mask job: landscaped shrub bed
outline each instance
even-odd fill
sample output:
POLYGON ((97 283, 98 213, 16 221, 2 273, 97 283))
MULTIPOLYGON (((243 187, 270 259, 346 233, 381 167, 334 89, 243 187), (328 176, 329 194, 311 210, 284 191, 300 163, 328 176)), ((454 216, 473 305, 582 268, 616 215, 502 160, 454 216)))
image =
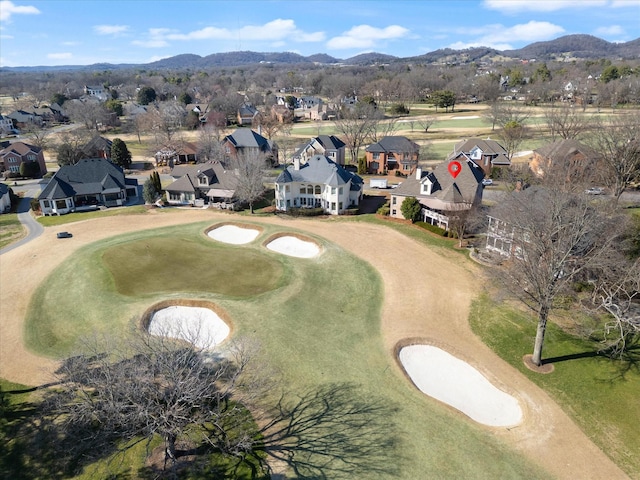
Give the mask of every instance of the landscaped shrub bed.
POLYGON ((419 226, 419 227, 431 232, 435 233, 444 237, 448 237, 448 232, 444 229, 434 225, 424 222, 416 222, 415 225, 419 226))

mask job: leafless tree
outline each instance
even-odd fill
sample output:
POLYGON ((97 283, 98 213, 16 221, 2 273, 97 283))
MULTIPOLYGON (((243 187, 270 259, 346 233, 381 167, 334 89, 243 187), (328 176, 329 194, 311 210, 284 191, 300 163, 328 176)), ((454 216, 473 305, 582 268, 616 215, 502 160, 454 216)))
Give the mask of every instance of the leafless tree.
POLYGON ((216 125, 207 123, 198 130, 198 137, 197 141, 198 155, 198 160, 205 162, 216 160, 223 162, 224 154, 221 143, 222 137, 222 132, 216 125))
POLYGON ((43 125, 30 124, 23 128, 23 132, 29 139, 29 143, 35 146, 42 148, 46 148, 50 145, 52 133, 50 129, 43 125))
POLYGON ((255 151, 248 151, 239 154, 232 158, 231 163, 231 167, 237 172, 237 183, 234 197, 241 202, 246 202, 249 206, 251 215, 254 213, 254 204, 257 200, 261 199, 265 192, 264 178, 267 167, 267 161, 263 153, 255 151))
POLYGON ((380 115, 376 110, 374 106, 370 104, 363 104, 357 103, 353 109, 344 109, 340 112, 339 117, 335 122, 336 129, 341 135, 350 153, 351 163, 357 163, 360 149, 368 138, 372 136, 377 128, 380 119, 380 115))
POLYGON ((378 122, 377 128, 372 130, 371 139, 372 142, 377 142, 386 136, 390 136, 394 135, 397 127, 397 123, 399 119, 396 117, 394 118, 386 119, 383 121, 378 122))
POLYGON ((586 140, 590 147, 598 153, 603 166, 603 181, 612 191, 613 195, 617 201, 628 186, 640 178, 640 114, 634 113, 617 116, 608 122, 604 121, 599 121, 586 140))
POLYGON ((622 357, 627 351, 627 347, 640 339, 640 259, 631 260, 625 255, 618 254, 611 257, 604 267, 598 271, 595 276, 592 298, 593 303, 596 307, 605 311, 609 314, 609 319, 604 326, 604 348, 611 356, 622 357))
POLYGON ((511 120, 502 126, 498 135, 502 144, 506 151, 508 157, 510 161, 518 149, 523 142, 528 136, 528 129, 525 125, 514 120, 511 120))
POLYGON ((460 204, 458 209, 445 211, 444 214, 449 218, 448 227, 449 231, 458 239, 458 247, 462 249, 464 238, 468 231, 472 230, 477 226, 483 223, 485 216, 484 212, 481 212, 478 206, 467 204, 460 204))
POLYGON ((416 122, 421 129, 426 133, 427 133, 430 127, 435 123, 436 119, 433 117, 427 116, 423 116, 416 120, 416 122))
POLYGON ((99 102, 75 100, 71 102, 65 102, 65 109, 69 117, 75 122, 83 124, 87 130, 91 131, 92 130, 98 131, 101 126, 109 123, 111 115, 104 106, 104 105, 99 102))
POLYGON ((514 122, 523 126, 531 114, 531 110, 528 108, 513 102, 504 102, 497 100, 491 104, 491 106, 484 115, 492 124, 492 131, 494 131, 496 126, 502 128, 509 123, 514 122))
POLYGON ((605 204, 593 204, 586 195, 567 192, 559 188, 532 187, 522 191, 509 193, 492 214, 505 222, 512 233, 514 250, 508 261, 496 273, 502 278, 504 285, 537 314, 537 330, 532 359, 533 363, 539 367, 542 363, 542 353, 547 323, 555 298, 568 287, 580 273, 595 265, 606 257, 620 237, 620 222, 615 213, 605 209, 605 204))
POLYGON ((571 104, 564 103, 560 106, 552 105, 545 109, 544 118, 551 135, 552 141, 556 141, 556 137, 563 139, 573 139, 577 138, 587 130, 589 130, 590 126, 589 118, 576 107, 571 104))
MULTIPOLYGON (((176 443, 180 438, 189 436, 193 432, 217 451, 238 455, 253 448, 255 438, 246 420, 247 413, 243 401, 242 385, 254 352, 243 343, 233 345, 216 354, 203 350, 187 338, 180 341, 140 332, 127 342, 101 339, 86 341, 83 353, 65 360, 58 372, 59 382, 45 397, 42 406, 45 418, 63 431, 72 442, 65 442, 65 448, 75 449, 79 455, 100 456, 104 449, 111 451, 114 443, 118 442, 120 450, 126 450, 141 442, 150 443, 154 437, 159 436, 164 439, 165 467, 175 464, 178 454, 176 443)), ((253 398, 255 391, 249 393, 248 399, 253 398)))

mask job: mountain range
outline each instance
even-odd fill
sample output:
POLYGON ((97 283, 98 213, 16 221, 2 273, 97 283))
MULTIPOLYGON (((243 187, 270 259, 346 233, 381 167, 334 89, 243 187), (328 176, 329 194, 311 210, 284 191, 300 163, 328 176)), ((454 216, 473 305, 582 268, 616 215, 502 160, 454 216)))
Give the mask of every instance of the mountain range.
POLYGON ((534 43, 519 49, 502 51, 486 47, 477 47, 461 50, 441 49, 422 55, 410 57, 397 57, 380 53, 367 53, 344 59, 340 59, 321 53, 308 56, 304 56, 291 52, 264 52, 240 51, 220 53, 203 56, 192 54, 182 54, 145 64, 108 64, 104 63, 84 66, 3 67, 0 71, 34 71, 116 69, 135 68, 172 69, 200 69, 216 67, 232 67, 255 64, 313 64, 330 65, 334 64, 359 65, 406 63, 423 63, 478 62, 497 58, 519 60, 526 59, 549 60, 561 58, 578 59, 593 59, 602 58, 627 60, 640 58, 640 38, 624 43, 612 43, 591 35, 577 34, 560 37, 554 40, 534 43))

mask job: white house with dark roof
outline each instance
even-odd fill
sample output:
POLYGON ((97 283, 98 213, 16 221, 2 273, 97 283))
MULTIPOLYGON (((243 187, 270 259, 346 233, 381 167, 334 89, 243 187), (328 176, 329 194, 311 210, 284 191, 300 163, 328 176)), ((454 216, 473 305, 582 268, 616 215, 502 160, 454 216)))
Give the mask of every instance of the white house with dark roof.
POLYGON ((226 170, 217 160, 193 165, 182 165, 174 167, 171 174, 176 180, 166 188, 168 203, 175 205, 196 205, 200 203, 220 208, 233 208, 233 199, 237 185, 237 174, 233 171, 226 170))
POLYGON ((391 194, 390 205, 390 216, 397 218, 404 218, 400 207, 407 197, 415 197, 423 207, 421 212, 422 221, 447 229, 449 221, 448 214, 455 211, 468 210, 481 203, 483 189, 482 180, 484 176, 483 170, 470 160, 462 161, 456 159, 440 163, 432 172, 423 172, 420 168, 416 169, 416 173, 402 182, 391 194))
POLYGON ((468 158, 481 168, 488 178, 491 174, 492 167, 507 167, 511 165, 506 149, 501 144, 494 140, 490 139, 471 138, 460 141, 456 144, 452 153, 446 159, 450 161, 456 159, 461 161, 468 158))
POLYGON ((316 155, 308 159, 307 163, 303 165, 299 160, 294 160, 293 165, 289 165, 277 178, 275 182, 275 197, 277 210, 285 212, 292 208, 322 208, 326 213, 334 215, 342 214, 347 208, 359 205, 363 195, 363 181, 359 176, 348 171, 324 155, 316 155))
POLYGON ((296 152, 294 153, 293 158, 299 160, 301 164, 307 163, 308 159, 316 155, 323 155, 340 165, 345 165, 345 154, 346 146, 344 142, 337 137, 332 135, 319 135, 298 148, 296 152))
POLYGON ((137 196, 137 179, 126 179, 122 169, 105 159, 98 158, 80 160, 77 164, 62 166, 53 176, 38 198, 43 215, 60 215, 78 211, 97 209, 102 206, 109 207, 124 206, 129 199, 137 196))

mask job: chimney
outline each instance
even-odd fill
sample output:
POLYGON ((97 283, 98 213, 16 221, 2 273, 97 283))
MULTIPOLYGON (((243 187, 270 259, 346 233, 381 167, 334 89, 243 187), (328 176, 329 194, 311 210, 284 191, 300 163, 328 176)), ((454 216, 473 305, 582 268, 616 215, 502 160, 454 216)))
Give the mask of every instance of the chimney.
POLYGON ((294 170, 300 170, 300 159, 298 157, 294 157, 294 170))
POLYGON ((416 179, 419 180, 421 179, 422 175, 422 169, 419 167, 417 167, 416 170, 416 179))

